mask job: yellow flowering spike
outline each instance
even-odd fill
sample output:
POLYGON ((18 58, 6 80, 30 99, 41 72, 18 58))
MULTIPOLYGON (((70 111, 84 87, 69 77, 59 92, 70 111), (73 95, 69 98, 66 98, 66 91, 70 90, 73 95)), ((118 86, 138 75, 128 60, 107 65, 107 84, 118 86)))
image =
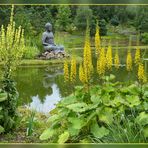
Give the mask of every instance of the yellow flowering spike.
POLYGON ((92 71, 93 72, 92 57, 91 49, 90 44, 90 30, 88 24, 87 26, 85 40, 85 42, 83 56, 83 66, 86 79, 88 82, 90 79, 92 71))
POLYGON ((79 78, 82 83, 85 83, 86 81, 84 72, 82 64, 80 64, 79 69, 79 78))
POLYGON ((112 49, 111 45, 109 45, 106 53, 106 65, 108 70, 111 70, 112 68, 112 63, 113 65, 112 58, 112 49))
POLYGON ((75 57, 72 57, 71 62, 71 67, 70 80, 71 82, 75 82, 76 80, 76 61, 75 57))
POLYGON ((97 56, 100 52, 101 44, 99 30, 98 22, 97 20, 96 27, 95 40, 95 44, 96 52, 97 56))
POLYGON ((114 64, 116 69, 119 69, 120 63, 118 51, 118 49, 116 49, 114 60, 114 64))
POLYGON ((147 77, 146 77, 144 69, 144 66, 141 62, 138 67, 138 78, 139 82, 145 83, 147 81, 147 77))
POLYGON ((8 72, 10 77, 11 75, 11 74, 16 68, 20 63, 20 61, 25 51, 24 31, 21 26, 17 29, 16 28, 15 23, 13 19, 14 11, 14 5, 12 5, 11 12, 10 20, 8 26, 7 24, 6 30, 3 25, 1 26, 0 37, 0 61, 4 64, 2 65, 5 69, 5 67, 9 67, 7 69, 7 74, 8 72))
POLYGON ((97 71, 99 75, 104 75, 105 74, 106 64, 105 50, 104 48, 101 48, 100 52, 99 57, 97 60, 97 71))
POLYGON ((64 78, 65 82, 68 82, 69 80, 69 74, 68 63, 65 59, 64 66, 64 78))
POLYGON ((140 56, 140 50, 139 46, 136 50, 135 55, 135 61, 134 59, 135 64, 139 64, 141 59, 140 56))
POLYGON ((132 58, 130 50, 128 50, 126 62, 126 67, 127 71, 131 71, 132 69, 132 58))

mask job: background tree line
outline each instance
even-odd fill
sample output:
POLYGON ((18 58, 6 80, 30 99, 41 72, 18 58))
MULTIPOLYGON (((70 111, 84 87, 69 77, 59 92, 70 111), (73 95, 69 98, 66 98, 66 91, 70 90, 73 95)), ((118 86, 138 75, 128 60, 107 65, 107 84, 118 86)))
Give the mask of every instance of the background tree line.
MULTIPOLYGON (((17 26, 22 25, 26 31, 27 36, 28 35, 36 35, 43 31, 45 23, 49 21, 50 22, 55 24, 54 28, 60 31, 72 31, 75 29, 79 30, 77 31, 82 31, 86 29, 86 19, 89 19, 91 30, 94 30, 94 27, 97 19, 98 19, 100 23, 99 23, 102 28, 106 26, 106 24, 112 24, 113 26, 122 25, 131 25, 141 32, 147 32, 148 30, 148 7, 146 6, 35 6, 27 5, 25 6, 15 6, 15 21, 17 26)), ((9 20, 9 17, 11 6, 0 6, 0 25, 5 24, 3 25, 7 25, 9 20)))

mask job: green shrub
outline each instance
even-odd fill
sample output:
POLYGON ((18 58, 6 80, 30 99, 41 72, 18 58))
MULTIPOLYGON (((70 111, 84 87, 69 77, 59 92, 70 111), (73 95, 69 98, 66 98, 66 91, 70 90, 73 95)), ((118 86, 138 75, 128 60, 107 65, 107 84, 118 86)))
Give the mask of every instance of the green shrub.
POLYGON ((28 46, 24 47, 26 48, 24 55, 24 58, 27 59, 34 59, 39 53, 39 51, 37 47, 33 46, 28 46))
POLYGON ((142 34, 141 35, 141 41, 145 44, 147 44, 148 42, 148 33, 146 32, 142 34))

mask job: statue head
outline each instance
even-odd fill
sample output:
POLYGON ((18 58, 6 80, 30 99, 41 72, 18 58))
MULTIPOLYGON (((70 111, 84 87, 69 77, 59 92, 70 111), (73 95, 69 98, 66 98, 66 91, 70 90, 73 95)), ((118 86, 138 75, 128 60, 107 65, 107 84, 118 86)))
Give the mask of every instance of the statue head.
POLYGON ((52 31, 52 25, 48 22, 47 24, 46 22, 45 29, 48 31, 52 31))

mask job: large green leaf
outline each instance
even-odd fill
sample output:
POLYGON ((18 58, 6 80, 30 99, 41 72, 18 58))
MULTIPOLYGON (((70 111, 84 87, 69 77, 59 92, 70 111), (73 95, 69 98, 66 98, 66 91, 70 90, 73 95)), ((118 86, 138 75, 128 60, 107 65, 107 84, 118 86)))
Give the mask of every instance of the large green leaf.
POLYGON ((97 123, 95 123, 91 125, 91 133, 97 138, 101 138, 108 135, 109 134, 109 130, 102 126, 103 127, 99 127, 97 123))
POLYGON ((90 98, 93 103, 95 103, 99 104, 101 101, 100 96, 96 94, 95 94, 90 97, 92 98, 90 98))
POLYGON ((107 123, 107 124, 111 124, 113 122, 113 118, 114 114, 113 113, 113 109, 108 107, 106 107, 101 110, 100 111, 98 115, 100 121, 107 123))
POLYGON ((133 107, 139 105, 141 103, 139 97, 134 95, 126 95, 126 100, 128 101, 128 105, 131 107, 133 107))
POLYGON ((46 130, 41 134, 40 139, 41 140, 46 140, 50 138, 54 135, 55 131, 52 129, 50 128, 46 130))
POLYGON ((76 129, 81 129, 85 123, 85 120, 84 119, 80 119, 77 117, 69 117, 68 120, 72 125, 73 128, 76 129))
POLYGON ((69 105, 68 104, 67 108, 75 112, 79 112, 80 113, 85 111, 89 108, 88 107, 86 103, 77 103, 69 105))
POLYGON ((58 141, 59 144, 63 144, 64 143, 68 140, 69 136, 69 132, 67 131, 66 131, 60 135, 58 141))
POLYGON ((144 126, 148 124, 148 113, 144 112, 141 112, 137 118, 136 117, 136 122, 139 124, 144 126))
POLYGON ((7 93, 0 93, 0 102, 2 102, 6 100, 7 98, 7 93))
POLYGON ((47 123, 51 123, 59 119, 59 115, 55 114, 56 115, 52 115, 52 116, 48 118, 47 123))
POLYGON ((109 93, 105 93, 101 98, 104 105, 109 106, 112 104, 110 100, 111 95, 110 97, 109 93))
POLYGON ((76 102, 76 98, 73 94, 64 98, 60 101, 59 105, 63 105, 62 106, 71 104, 76 102))
POLYGON ((68 129, 69 134, 72 136, 77 136, 79 134, 80 130, 81 129, 76 129, 71 126, 69 126, 68 129))

